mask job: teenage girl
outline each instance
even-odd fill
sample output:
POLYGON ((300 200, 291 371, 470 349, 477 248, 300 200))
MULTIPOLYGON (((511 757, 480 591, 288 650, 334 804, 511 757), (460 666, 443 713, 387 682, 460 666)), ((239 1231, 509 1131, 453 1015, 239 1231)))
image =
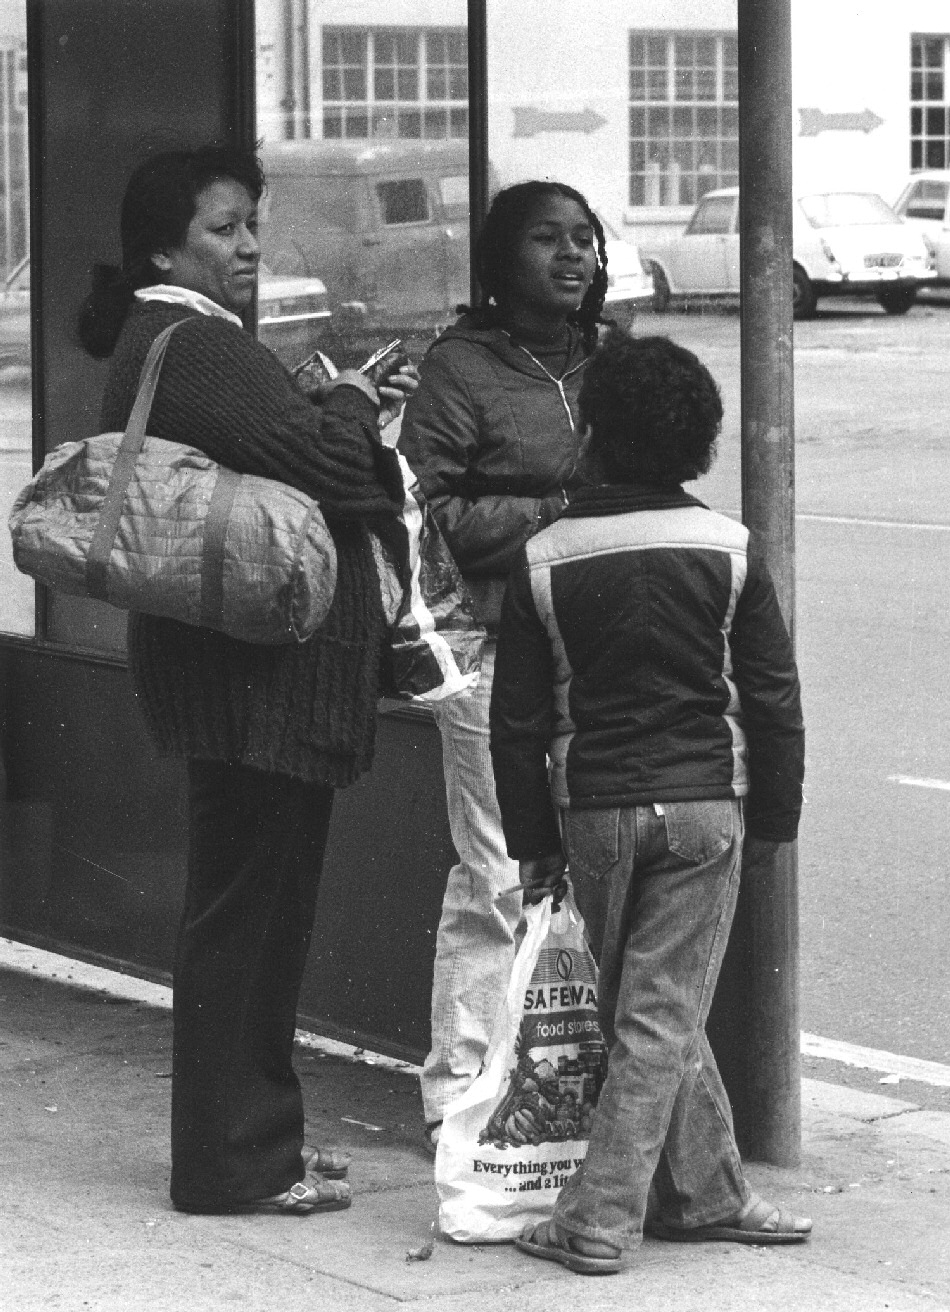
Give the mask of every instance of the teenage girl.
POLYGON ((588 359, 595 346, 607 283, 604 234, 599 220, 582 194, 560 182, 530 181, 500 191, 493 202, 475 247, 474 262, 483 300, 439 337, 422 362, 420 387, 405 410, 400 447, 414 469, 489 633, 478 686, 471 694, 434 707, 442 741, 450 829, 459 859, 449 874, 437 939, 432 1004, 432 1046, 424 1066, 422 1085, 427 1144, 434 1151, 446 1106, 470 1085, 481 1068, 497 1003, 507 988, 521 906, 517 863, 508 859, 496 797, 489 748, 489 709, 498 619, 509 567, 527 539, 558 517, 571 495, 580 445, 576 401, 588 359))

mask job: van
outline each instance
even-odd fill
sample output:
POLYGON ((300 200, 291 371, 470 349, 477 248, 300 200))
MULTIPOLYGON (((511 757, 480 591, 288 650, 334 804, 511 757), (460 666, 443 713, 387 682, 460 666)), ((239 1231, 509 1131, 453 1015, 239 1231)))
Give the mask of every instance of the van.
POLYGON ((331 336, 364 343, 369 339, 422 335, 426 341, 454 319, 456 305, 469 299, 469 208, 468 149, 466 141, 352 141, 301 140, 270 144, 261 153, 268 185, 261 207, 260 236, 263 262, 273 274, 318 277, 325 286, 332 319, 331 336))

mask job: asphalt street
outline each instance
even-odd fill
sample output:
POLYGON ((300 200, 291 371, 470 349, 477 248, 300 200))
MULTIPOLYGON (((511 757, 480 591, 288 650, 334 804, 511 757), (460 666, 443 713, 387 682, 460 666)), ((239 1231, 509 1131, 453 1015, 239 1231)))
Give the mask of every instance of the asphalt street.
MULTIPOLYGON (((946 676, 950 639, 950 504, 946 493, 950 482, 950 294, 941 302, 916 306, 906 318, 889 318, 875 304, 829 302, 816 319, 795 325, 797 649, 803 682, 807 732, 807 803, 800 840, 802 1027, 808 1033, 937 1062, 950 1063, 950 863, 950 703, 946 676)), ((726 413, 717 466, 694 490, 719 509, 739 511, 739 317, 728 312, 644 316, 634 331, 664 332, 698 353, 721 383, 726 413)), ((931 1096, 950 1103, 946 1089, 931 1096)))

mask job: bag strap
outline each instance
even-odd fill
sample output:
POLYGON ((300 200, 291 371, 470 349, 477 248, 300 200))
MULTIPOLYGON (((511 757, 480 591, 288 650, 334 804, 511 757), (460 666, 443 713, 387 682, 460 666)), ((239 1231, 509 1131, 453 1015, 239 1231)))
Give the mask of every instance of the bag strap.
POLYGON ((157 385, 160 370, 171 333, 185 320, 179 320, 165 328, 153 341, 141 371, 138 391, 122 441, 117 451, 109 484, 104 497, 97 524, 91 540, 86 565, 86 582, 89 596, 108 601, 108 566, 118 530, 124 501, 145 436, 145 430, 157 385))
POLYGON ((241 482, 241 475, 224 467, 219 467, 214 489, 209 502, 205 523, 204 548, 202 553, 199 622, 201 626, 215 629, 222 628, 224 604, 224 561, 226 533, 234 499, 241 482))

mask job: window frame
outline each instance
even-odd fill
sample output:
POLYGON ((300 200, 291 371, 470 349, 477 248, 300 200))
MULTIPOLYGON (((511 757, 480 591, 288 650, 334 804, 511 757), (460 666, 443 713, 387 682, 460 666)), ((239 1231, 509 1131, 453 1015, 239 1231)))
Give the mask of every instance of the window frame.
POLYGON ((950 169, 950 33, 912 33, 910 34, 909 69, 909 160, 911 172, 927 169, 950 169))
POLYGON ((632 28, 628 30, 628 205, 634 209, 692 207, 709 191, 738 184, 738 38, 735 29, 674 29, 632 28), (711 94, 701 94, 703 72, 714 74, 711 94), (713 63, 701 61, 703 42, 714 46, 713 63), (680 58, 686 45, 691 46, 692 60, 688 63, 680 58), (654 161, 656 151, 666 158, 654 161), (650 166, 655 162, 662 166, 656 171, 650 166), (692 87, 684 85, 688 76, 692 87))
POLYGON ((469 96, 467 54, 468 33, 465 27, 441 25, 363 25, 329 24, 320 29, 320 97, 314 113, 324 140, 463 140, 469 135, 469 96), (328 44, 358 40, 363 44, 359 62, 328 62, 328 44), (400 43, 414 42, 414 60, 400 59, 400 43), (436 77, 443 77, 445 95, 429 96, 436 77), (453 40, 461 45, 461 62, 450 59, 453 40), (446 131, 426 131, 442 115, 446 131), (346 72, 361 69, 361 80, 351 79, 348 89, 346 72), (441 41, 444 47, 442 59, 430 47, 441 41), (394 58, 386 58, 385 42, 392 42, 394 58), (380 95, 380 88, 385 91, 390 77, 393 96, 380 95), (416 133, 400 129, 415 122, 418 126, 416 133), (364 126, 364 131, 347 131, 349 124, 364 126), (362 96, 344 94, 362 86, 362 96), (414 85, 415 96, 399 94, 414 85), (328 86, 333 91, 335 81, 340 94, 328 94, 328 86), (340 130, 327 131, 332 123, 340 130))

